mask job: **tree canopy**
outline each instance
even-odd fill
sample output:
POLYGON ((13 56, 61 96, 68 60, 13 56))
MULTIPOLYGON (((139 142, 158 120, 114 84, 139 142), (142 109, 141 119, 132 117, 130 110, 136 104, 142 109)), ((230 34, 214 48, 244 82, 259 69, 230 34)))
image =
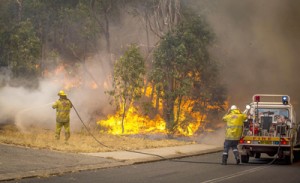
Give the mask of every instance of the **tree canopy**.
POLYGON ((122 127, 122 132, 124 132, 123 121, 124 123, 124 117, 126 113, 127 107, 129 105, 135 100, 139 99, 142 95, 142 90, 144 86, 144 81, 143 83, 145 72, 145 65, 144 60, 137 46, 135 45, 131 45, 121 58, 115 63, 114 70, 114 76, 113 89, 107 93, 114 97, 116 105, 119 106, 119 105, 123 107, 122 127))
POLYGON ((213 105, 217 102, 223 103, 224 98, 218 101, 215 100, 215 96, 224 96, 225 91, 221 90, 221 86, 218 80, 218 68, 216 62, 210 59, 209 55, 208 48, 213 41, 214 37, 213 33, 208 28, 207 24, 199 17, 196 16, 179 24, 177 28, 167 33, 162 39, 154 54, 154 61, 151 76, 152 81, 156 86, 156 91, 159 92, 163 99, 163 116, 167 123, 167 127, 171 132, 179 123, 179 116, 182 102, 189 100, 194 100, 199 102, 193 106, 194 110, 200 110, 199 106, 206 109, 208 105, 213 105), (177 114, 174 114, 175 108, 177 108, 177 114))

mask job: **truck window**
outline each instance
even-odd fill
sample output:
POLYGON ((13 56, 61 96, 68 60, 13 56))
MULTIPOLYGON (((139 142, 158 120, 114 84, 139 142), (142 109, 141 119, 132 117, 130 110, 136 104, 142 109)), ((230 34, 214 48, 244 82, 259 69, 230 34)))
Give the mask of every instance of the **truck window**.
POLYGON ((289 110, 287 109, 282 109, 266 108, 259 108, 258 110, 259 116, 280 116, 286 119, 290 118, 289 117, 289 110))

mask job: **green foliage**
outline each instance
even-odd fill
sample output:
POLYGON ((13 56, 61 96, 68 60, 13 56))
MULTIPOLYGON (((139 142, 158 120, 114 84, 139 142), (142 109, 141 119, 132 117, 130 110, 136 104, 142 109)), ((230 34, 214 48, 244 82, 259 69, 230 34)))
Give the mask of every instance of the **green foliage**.
MULTIPOLYGON (((61 24, 64 24, 63 30, 61 30, 62 34, 59 40, 60 44, 65 46, 64 50, 63 48, 64 53, 80 61, 83 61, 85 56, 89 54, 97 51, 97 41, 100 37, 99 27, 89 13, 89 8, 87 4, 83 3, 79 3, 75 8, 70 9, 66 8, 61 12, 63 17, 61 19, 61 24)), ((63 27, 59 28, 60 29, 63 27)))
MULTIPOLYGON (((192 99, 201 102, 205 102, 205 105, 199 105, 205 108, 212 103, 216 95, 223 95, 223 91, 216 91, 220 86, 218 80, 218 71, 216 63, 209 58, 208 47, 214 40, 214 36, 205 22, 201 18, 194 16, 183 22, 173 31, 166 34, 155 51, 154 56, 153 69, 150 76, 152 81, 162 93, 163 98, 164 118, 166 120, 168 129, 172 131, 174 126, 178 125, 178 121, 174 121, 179 114, 174 114, 174 108, 176 107, 180 110, 180 104, 183 99, 192 99)), ((224 101, 220 101, 221 105, 224 101)))
POLYGON ((115 99, 116 104, 122 104, 127 101, 135 100, 140 98, 142 94, 142 90, 144 85, 145 65, 144 60, 137 46, 135 45, 131 45, 121 58, 115 63, 114 70, 114 89, 110 93, 115 99))
POLYGON ((115 63, 114 70, 114 80, 113 89, 107 93, 114 97, 115 101, 114 101, 117 106, 121 105, 123 109, 122 126, 122 133, 124 133, 124 122, 127 106, 131 104, 131 102, 140 98, 142 94, 142 90, 144 85, 145 65, 144 60, 137 46, 135 45, 131 45, 121 58, 115 63))
POLYGON ((13 75, 18 78, 33 78, 37 77, 38 73, 38 59, 40 55, 40 41, 33 30, 33 26, 29 20, 21 22, 12 28, 14 29, 9 32, 2 33, 1 38, 2 36, 1 43, 1 52, 4 54, 1 54, 1 63, 11 68, 13 75))

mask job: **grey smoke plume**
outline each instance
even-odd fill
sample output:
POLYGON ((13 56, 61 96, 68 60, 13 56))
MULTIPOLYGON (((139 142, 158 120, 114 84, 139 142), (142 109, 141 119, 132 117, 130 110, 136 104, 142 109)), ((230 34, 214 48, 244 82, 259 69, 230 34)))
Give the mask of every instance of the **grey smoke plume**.
POLYGON ((290 95, 292 103, 300 115, 299 107, 300 93, 300 83, 297 75, 300 64, 299 60, 300 34, 300 1, 290 0, 281 1, 281 0, 264 1, 258 0, 227 0, 223 1, 215 0, 203 0, 201 1, 188 1, 195 3, 197 8, 196 11, 205 16, 216 34, 217 38, 217 45, 212 50, 212 56, 220 62, 223 67, 223 81, 227 86, 230 99, 229 104, 235 104, 242 108, 251 100, 252 95, 257 93, 278 94, 285 94, 290 95))

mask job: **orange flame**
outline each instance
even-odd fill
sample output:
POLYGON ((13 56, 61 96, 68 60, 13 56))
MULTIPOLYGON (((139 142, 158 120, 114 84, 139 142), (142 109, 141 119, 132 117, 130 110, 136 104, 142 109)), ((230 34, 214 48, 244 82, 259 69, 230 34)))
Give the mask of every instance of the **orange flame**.
MULTIPOLYGON (((152 133, 167 133, 166 123, 162 117, 158 113, 153 120, 148 116, 140 114, 137 109, 137 108, 132 105, 130 105, 125 117, 124 124, 124 134, 129 134, 152 133)), ((179 121, 178 122, 175 127, 175 134, 178 135, 191 136, 195 134, 207 117, 206 114, 201 114, 200 112, 196 112, 192 111, 193 108, 197 101, 189 100, 183 100, 180 105, 180 113, 178 116, 178 120, 175 115, 175 121, 179 121)), ((106 120, 102 120, 97 123, 103 128, 102 131, 107 132, 113 134, 122 134, 122 116, 123 112, 120 107, 120 110, 114 115, 110 115, 106 120)), ((149 97, 152 92, 152 87, 146 87, 145 95, 149 97)), ((156 105, 156 97, 157 96, 153 95, 153 100, 152 104, 154 108, 156 105)), ((160 99, 158 106, 161 114, 162 106, 162 102, 160 99)), ((215 109, 220 107, 215 105, 206 107, 209 109, 215 109)), ((178 108, 175 107, 174 114, 178 113, 178 108)))
MULTIPOLYGON (((130 107, 127 112, 124 121, 124 132, 123 134, 128 134, 159 133, 165 133, 165 128, 166 128, 164 120, 158 115, 153 119, 151 119, 147 116, 144 116, 138 113, 137 109, 133 106, 130 106, 130 107)), ((102 131, 107 132, 113 134, 122 134, 122 116, 123 111, 119 110, 116 114, 112 116, 108 116, 108 120, 102 120, 98 122, 99 125, 104 128, 102 131)))
MULTIPOLYGON (((77 88, 81 86, 82 86, 83 82, 80 74, 77 74, 77 70, 75 75, 74 72, 75 74, 74 68, 70 69, 66 69, 69 67, 66 65, 65 65, 61 64, 63 65, 59 65, 55 70, 51 72, 47 70, 45 71, 44 72, 44 76, 50 78, 50 77, 59 78, 55 80, 56 83, 60 83, 63 87, 64 90, 69 90, 73 88, 77 88)), ((99 87, 97 83, 94 81, 84 81, 84 83, 86 83, 88 87, 92 89, 96 89, 99 87)))

